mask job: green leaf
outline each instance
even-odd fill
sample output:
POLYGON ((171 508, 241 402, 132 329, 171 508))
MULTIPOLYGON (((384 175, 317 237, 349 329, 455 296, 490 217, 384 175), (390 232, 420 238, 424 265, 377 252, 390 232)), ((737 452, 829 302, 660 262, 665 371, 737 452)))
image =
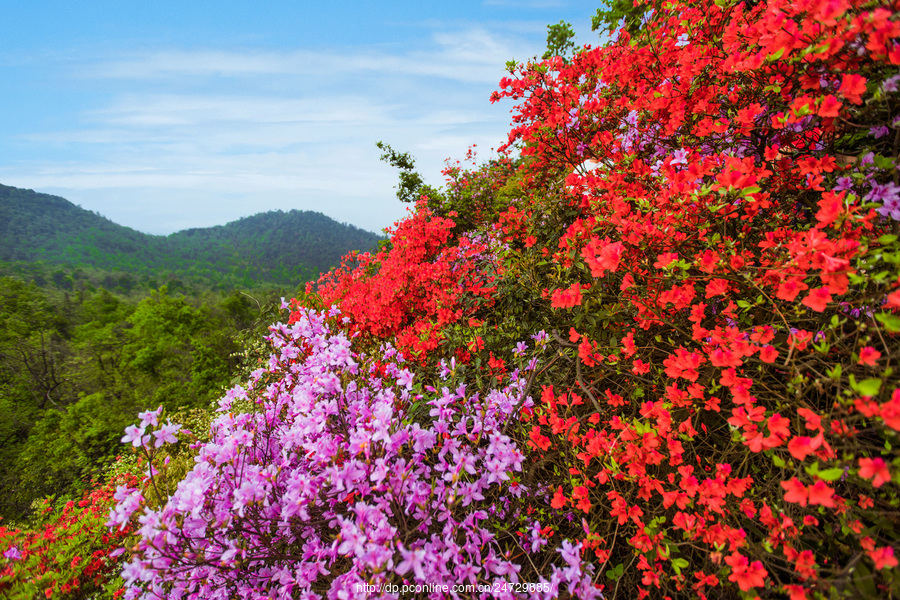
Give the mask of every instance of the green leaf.
POLYGON ((617 580, 621 576, 624 571, 624 563, 621 563, 614 566, 613 568, 606 571, 606 577, 611 580, 617 580))
POLYGON ((784 53, 784 47, 782 47, 777 50, 766 57, 766 61, 772 62, 776 61, 782 57, 784 53))
POLYGON ((893 333, 900 332, 900 317, 888 312, 883 312, 875 315, 876 320, 882 323, 887 331, 893 333))
POLYGON ((891 243, 897 240, 899 236, 892 234, 887 234, 881 236, 877 239, 878 243, 883 245, 891 243))
POLYGON ((844 474, 844 470, 841 468, 831 468, 823 471, 819 471, 817 475, 821 479, 827 481, 834 481, 840 478, 844 474))
POLYGON ((772 454, 772 458, 773 464, 777 467, 781 468, 785 467, 786 463, 785 463, 784 459, 777 455, 772 454))
POLYGON ((858 391, 863 395, 872 397, 878 394, 882 383, 881 379, 866 379, 858 384, 858 391))
POLYGON ((884 170, 892 170, 894 166, 894 162, 891 158, 881 155, 877 154, 873 157, 876 168, 877 167, 884 170))
POLYGON ((849 381, 851 389, 861 395, 872 397, 878 394, 882 381, 879 379, 867 379, 861 382, 857 382, 855 377, 851 374, 849 378, 849 381))

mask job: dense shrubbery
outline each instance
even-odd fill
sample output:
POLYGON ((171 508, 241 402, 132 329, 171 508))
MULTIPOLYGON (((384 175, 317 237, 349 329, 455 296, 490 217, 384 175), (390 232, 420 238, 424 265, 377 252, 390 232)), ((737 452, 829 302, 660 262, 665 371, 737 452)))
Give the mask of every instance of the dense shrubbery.
POLYGON ((102 290, 73 298, 43 290, 13 278, 0 278, 0 460, 0 517, 15 522, 27 517, 35 500, 47 495, 77 497, 84 487, 83 482, 97 475, 108 460, 120 452, 121 431, 140 410, 161 405, 170 410, 185 406, 206 407, 226 389, 239 363, 237 334, 251 327, 260 307, 238 291, 225 298, 209 294, 202 304, 168 292, 164 287, 139 300, 128 300, 102 290))
POLYGON ((54 508, 49 501, 44 501, 39 514, 31 528, 25 530, 0 527, 0 590, 5 598, 25 600, 41 597, 66 597, 85 598, 92 594, 106 593, 111 595, 121 588, 121 580, 116 584, 116 575, 121 566, 115 557, 122 552, 118 548, 131 532, 129 527, 111 533, 107 526, 110 511, 118 499, 114 495, 117 485, 136 485, 139 479, 126 469, 120 469, 105 482, 97 483, 76 502, 72 500, 54 508))
MULTIPOLYGON (((423 363, 430 352, 436 349, 444 339, 445 328, 491 303, 497 267, 492 250, 493 240, 491 235, 452 234, 455 224, 451 218, 435 216, 426 204, 427 198, 422 198, 411 217, 398 223, 391 235, 389 246, 376 254, 349 255, 341 267, 322 276, 315 288, 325 305, 339 302, 349 316, 352 330, 379 339, 395 338, 397 347, 407 357, 423 363)), ((310 285, 307 289, 310 293, 314 288, 310 285)))
POLYGON ((896 102, 899 27, 887 6, 853 8, 847 3, 772 3, 754 6, 685 2, 657 12, 633 39, 624 33, 617 44, 561 60, 519 67, 499 95, 521 99, 511 140, 522 144, 531 195, 508 211, 505 230, 515 261, 533 266, 575 377, 549 377, 534 447, 538 455, 556 456, 561 477, 553 506, 581 511, 591 523, 586 535, 577 534, 627 595, 687 593, 720 597, 726 588, 804 598, 816 592, 876 596, 897 590, 897 495, 890 472, 900 466, 895 450, 900 393, 893 362, 900 323, 897 259, 896 102), (553 178, 565 178, 566 193, 551 194, 553 178))
MULTIPOLYGON (((495 97, 517 100, 510 142, 522 153, 517 172, 498 165, 450 171, 449 190, 424 200, 378 255, 357 257, 318 284, 329 318, 295 303, 290 323, 271 329, 275 352, 244 389, 236 387, 222 402, 208 442, 196 446, 196 464, 166 503, 138 509, 145 489, 122 490, 112 521, 117 528, 141 513, 138 547, 124 572, 142 597, 348 597, 366 595, 354 584, 545 582, 552 590, 512 589, 502 596, 692 597, 885 597, 898 594, 900 384, 895 366, 900 302, 900 184, 897 180, 900 31, 895 4, 836 1, 751 4, 703 1, 659 4, 609 46, 517 66, 495 97), (481 213, 457 225, 453 211, 476 200, 481 213)), ((147 451, 168 436, 147 418, 126 437, 147 451)))
MULTIPOLYGON (((449 380, 440 391, 419 385, 394 348, 387 346, 371 358, 354 353, 345 334, 332 331, 323 315, 302 308, 292 316, 293 325, 274 325, 270 339, 275 351, 265 368, 254 373, 249 388, 236 387, 220 403, 219 416, 212 425, 212 439, 199 447, 196 464, 162 508, 142 513, 139 548, 123 575, 144 589, 143 597, 288 598, 318 593, 331 598, 364 598, 370 595, 364 586, 482 584, 502 591, 513 581, 540 583, 541 597, 556 598, 566 590, 580 597, 591 597, 593 567, 584 565, 571 542, 548 544, 546 525, 539 520, 545 488, 522 483, 524 455, 504 432, 510 416, 531 406, 524 378, 512 377, 502 389, 473 393, 449 380)), ((150 414, 126 432, 128 441, 147 449, 175 439, 177 425, 162 425, 150 414)), ((140 488, 123 489, 110 523, 124 527, 143 500, 140 488)), ((537 335, 538 347, 545 345, 546 335, 537 335)), ((534 359, 520 375, 537 365, 534 359)), ((511 590, 498 595, 513 598, 511 590)))

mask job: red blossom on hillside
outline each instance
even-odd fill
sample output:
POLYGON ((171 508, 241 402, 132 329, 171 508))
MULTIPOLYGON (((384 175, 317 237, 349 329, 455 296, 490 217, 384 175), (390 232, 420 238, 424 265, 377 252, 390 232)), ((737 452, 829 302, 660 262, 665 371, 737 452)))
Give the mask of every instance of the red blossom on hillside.
POLYGON ((734 553, 725 558, 725 562, 731 566, 732 571, 728 578, 731 581, 736 582, 742 591, 748 591, 757 587, 763 586, 768 573, 760 561, 753 561, 751 564, 747 557, 738 553, 734 553))
POLYGON ((859 476, 868 479, 872 479, 873 486, 877 488, 891 480, 891 475, 886 462, 881 457, 869 458, 859 458, 859 476))
POLYGON ((859 354, 859 364, 871 366, 876 366, 878 360, 881 356, 880 352, 874 348, 867 346, 860 349, 859 354))

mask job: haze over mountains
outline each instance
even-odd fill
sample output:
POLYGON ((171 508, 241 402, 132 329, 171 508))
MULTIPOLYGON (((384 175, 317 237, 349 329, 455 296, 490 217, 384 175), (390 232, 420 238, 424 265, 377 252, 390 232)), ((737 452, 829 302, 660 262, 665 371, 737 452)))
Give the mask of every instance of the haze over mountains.
POLYGON ((219 287, 265 284, 295 285, 318 278, 319 274, 340 263, 341 257, 351 250, 370 250, 376 247, 381 236, 334 220, 320 213, 308 211, 275 211, 257 214, 220 226, 180 231, 167 236, 150 235, 117 224, 102 216, 79 207, 64 198, 0 184, 0 260, 24 268, 33 263, 95 268, 103 271, 122 272, 115 280, 127 289, 141 280, 176 277, 219 287))

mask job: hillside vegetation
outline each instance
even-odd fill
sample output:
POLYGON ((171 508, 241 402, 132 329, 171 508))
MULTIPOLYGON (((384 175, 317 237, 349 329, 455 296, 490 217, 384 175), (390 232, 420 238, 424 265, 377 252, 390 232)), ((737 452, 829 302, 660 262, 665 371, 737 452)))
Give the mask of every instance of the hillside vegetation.
POLYGON ((52 508, 28 528, 0 531, 5 565, 0 584, 10 597, 243 598, 890 598, 900 596, 900 376, 894 363, 900 349, 900 118, 900 18, 893 2, 678 0, 668 3, 616 2, 596 15, 595 27, 626 22, 610 44, 568 52, 566 26, 553 26, 547 58, 511 65, 492 100, 515 102, 508 144, 496 160, 451 165, 444 188, 426 187, 403 155, 393 154, 411 210, 377 252, 353 254, 288 304, 238 369, 241 379, 210 410, 179 416, 166 406, 141 412, 121 437, 123 457, 76 502, 52 508))
POLYGON ((184 230, 167 236, 149 235, 118 225, 99 215, 83 209, 60 197, 0 185, 0 261, 14 264, 4 270, 53 280, 57 287, 64 286, 67 273, 59 266, 98 269, 111 279, 103 284, 109 289, 118 288, 126 293, 135 288, 154 288, 173 279, 181 285, 215 287, 221 289, 253 286, 264 283, 296 286, 302 282, 312 280, 339 263, 342 256, 353 250, 370 250, 378 244, 379 236, 352 226, 339 223, 319 213, 293 210, 288 212, 275 211, 247 217, 222 226, 184 230))

